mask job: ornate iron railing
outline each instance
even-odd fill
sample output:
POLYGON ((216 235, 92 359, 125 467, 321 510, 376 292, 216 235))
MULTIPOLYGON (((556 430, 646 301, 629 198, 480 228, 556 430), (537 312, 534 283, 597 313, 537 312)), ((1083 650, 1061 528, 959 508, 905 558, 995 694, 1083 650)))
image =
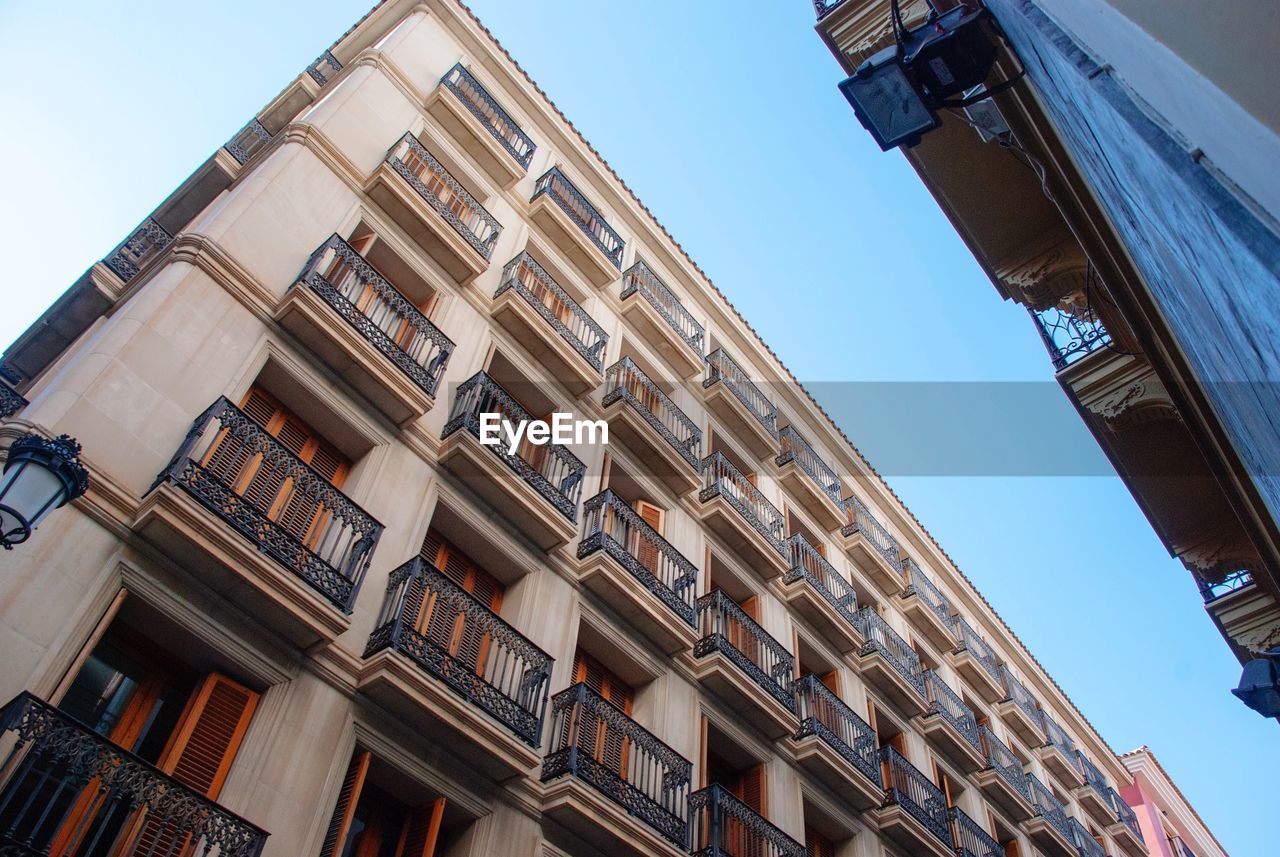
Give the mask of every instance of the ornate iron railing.
POLYGON ((902 571, 901 551, 896 539, 875 517, 856 495, 849 495, 843 502, 848 522, 841 530, 841 534, 846 537, 861 533, 877 552, 901 575, 902 571))
POLYGON ((1104 775, 1100 769, 1078 749, 1075 752, 1076 763, 1082 774, 1087 785, 1105 801, 1109 803, 1107 793, 1109 786, 1104 775))
POLYGON ((624 241, 599 212, 578 189, 557 167, 553 166, 537 180, 531 202, 544 194, 556 203, 591 241, 599 248, 614 266, 620 270, 624 245, 624 241))
MULTIPOLYGON (((523 480, 571 521, 577 520, 577 505, 581 495, 585 464, 565 447, 551 442, 542 446, 521 445, 514 454, 505 443, 486 447, 502 460, 523 480)), ((506 422, 516 423, 527 422, 533 419, 499 384, 483 372, 479 372, 458 386, 448 420, 442 433, 443 440, 460 430, 464 430, 480 440, 480 414, 497 413, 506 422)))
POLYGON ((174 241, 173 236, 154 219, 149 218, 137 228, 102 261, 105 265, 127 283, 145 266, 154 259, 174 241))
POLYGON ((507 150, 523 169, 527 169, 537 147, 531 139, 466 68, 457 63, 441 80, 441 85, 453 92, 499 143, 507 150))
POLYGON ((775 463, 780 467, 792 461, 796 462, 803 472, 810 477, 823 493, 839 507, 842 503, 842 486, 839 476, 821 458, 809 443, 789 424, 778 432, 782 451, 775 459, 775 463))
POLYGON ((314 252, 299 277, 298 285, 308 287, 318 295, 360 334, 428 394, 434 395, 455 345, 407 298, 378 272, 342 238, 336 234, 314 252))
POLYGON ((1130 831, 1135 838, 1142 842, 1142 836, 1136 815, 1114 788, 1108 788, 1109 801, 1117 817, 1130 831))
POLYGON ((495 293, 495 299, 505 291, 513 290, 523 298, 552 328, 561 337, 595 369, 600 372, 603 367, 603 353, 609 336, 598 323, 527 253, 522 252, 510 261, 503 270, 500 284, 495 293))
POLYGON ((553 697, 550 744, 541 775, 543 782, 568 774, 584 781, 683 850, 688 846, 691 763, 584 683, 579 683, 553 697))
POLYGON ((411 133, 407 133, 387 152, 386 163, 407 182, 424 201, 452 226, 455 231, 480 255, 489 260, 503 227, 411 133))
POLYGON ((6 419, 13 416, 23 409, 29 403, 22 395, 5 384, 0 383, 0 419, 6 419))
POLYGON ((471 594, 425 560, 417 556, 391 572, 383 606, 364 653, 365 658, 385 649, 398 651, 467 700, 496 719, 529 745, 539 748, 553 659, 471 594))
POLYGON ((952 617, 952 630, 959 642, 956 651, 968 651, 990 676, 998 682, 1003 682, 1002 669, 1003 663, 988 642, 979 635, 965 619, 958 614, 952 617))
POLYGON ((672 329, 699 357, 703 357, 705 336, 704 330, 665 283, 642 261, 638 261, 623 273, 620 297, 624 300, 633 294, 639 294, 653 307, 672 329))
POLYGON ((329 50, 326 50, 307 67, 306 72, 319 86, 324 87, 331 78, 344 68, 329 50))
POLYGON ((350 612, 383 526, 224 396, 198 417, 168 466, 160 473, 153 488, 166 480, 181 488, 256 546, 345 612, 350 612))
POLYGON ((577 557, 584 558, 598 551, 604 551, 622 566, 645 588, 690 626, 696 627, 696 592, 697 568, 673 547, 629 505, 610 490, 606 490, 583 503, 583 535, 577 550, 577 557))
POLYGON ((984 725, 978 727, 988 765, 1008 784, 1029 801, 1030 797, 1030 787, 1021 762, 1013 752, 991 732, 989 728, 984 725))
POLYGON ((878 752, 878 743, 875 731, 832 691, 821 682, 816 674, 810 673, 799 678, 793 685, 793 694, 800 725, 794 737, 799 740, 811 735, 817 736, 877 786, 883 788, 878 752))
POLYGON ((784 585, 803 579, 838 613, 852 624, 856 623, 857 597, 853 587, 844 579, 830 562, 824 557, 800 534, 795 534, 786 541, 792 565, 783 578, 784 585))
POLYGON ((949 811, 953 841, 957 857, 1005 857, 1006 852, 999 842, 986 831, 980 824, 957 807, 952 807, 949 811))
POLYGON ((699 495, 700 501, 705 503, 717 496, 723 497, 744 519, 748 524, 765 538, 775 550, 786 557, 785 534, 785 520, 776 507, 720 452, 714 452, 702 460, 703 487, 699 495))
POLYGON ((56 844, 62 857, 86 857, 108 853, 120 857, 171 857, 258 857, 269 834, 35 696, 25 691, 0 709, 0 730, 10 748, 0 769, 8 775, 0 796, 0 854, 27 857, 49 854, 56 844))
POLYGON ((922 600, 928 607, 945 625, 950 626, 954 610, 949 600, 936 585, 920 568, 914 559, 907 558, 903 565, 906 580, 905 595, 914 594, 922 600))
POLYGON ((1252 585, 1254 581, 1251 572, 1245 569, 1240 569, 1227 574, 1221 581, 1213 582, 1198 579, 1198 587, 1204 601, 1207 605, 1231 593, 1252 585))
POLYGON ((255 117, 231 138, 224 146, 228 153, 235 159, 238 164, 243 165, 255 154, 266 146, 271 140, 271 135, 256 117, 255 117))
POLYGON ((925 674, 927 697, 929 701, 929 714, 939 716, 949 724, 978 752, 982 753, 982 744, 974 712, 955 691, 932 670, 927 670, 925 674))
POLYGON ((1074 838, 1068 815, 1061 802, 1055 797, 1050 789, 1035 776, 1029 774, 1027 778, 1031 796, 1031 801, 1037 812, 1044 819, 1060 834, 1069 842, 1074 843, 1074 838))
POLYGON ((885 783, 886 805, 897 805, 906 811, 939 840, 949 847, 953 847, 951 836, 947 800, 942 790, 891 746, 885 746, 880 750, 887 778, 885 783))
POLYGON ((1060 370, 1086 355, 1110 344, 1112 339, 1099 318, 1091 310, 1084 319, 1068 313, 1057 307, 1050 307, 1043 310, 1029 309, 1048 351, 1055 369, 1060 370))
POLYGON ((822 18, 831 11, 846 1, 844 0, 813 0, 813 2, 818 19, 822 18))
POLYGON ((1052 746, 1074 767, 1079 768, 1075 746, 1073 741, 1063 728, 1046 713, 1042 711, 1042 722, 1047 739, 1046 746, 1052 746))
POLYGON ((786 648, 771 636, 736 603, 721 590, 717 589, 701 597, 697 603, 700 637, 694 648, 695 659, 717 651, 732 662, 759 686, 789 710, 794 710, 794 700, 791 690, 794 673, 794 658, 786 648))
POLYGON ((689 800, 692 840, 690 848, 691 857, 806 857, 805 846, 793 839, 717 783, 692 794, 689 800))
POLYGON ((855 625, 866 641, 860 654, 879 653, 891 667, 923 697, 926 693, 924 675, 919 655, 871 606, 860 608, 855 617, 855 625))
POLYGON ((626 401, 695 471, 700 467, 702 431, 629 357, 623 357, 605 371, 605 381, 602 405, 606 407, 619 400, 626 401))
MULTIPOLYGON (((1081 857, 1107 857, 1105 849, 1099 844, 1084 826, 1076 818, 1070 817, 1069 822, 1072 833, 1072 839, 1081 857)), ((1175 852, 1175 857, 1184 857, 1183 854, 1175 852)))
POLYGON ((718 348, 706 356, 707 376, 702 383, 705 389, 717 382, 722 382, 726 387, 765 429, 774 439, 779 436, 776 407, 750 379, 742 368, 722 348, 718 348))
POLYGON ((1038 701, 1034 696, 1012 673, 1007 666, 1002 665, 1001 674, 1007 698, 1013 702, 1036 725, 1043 729, 1042 716, 1038 701))

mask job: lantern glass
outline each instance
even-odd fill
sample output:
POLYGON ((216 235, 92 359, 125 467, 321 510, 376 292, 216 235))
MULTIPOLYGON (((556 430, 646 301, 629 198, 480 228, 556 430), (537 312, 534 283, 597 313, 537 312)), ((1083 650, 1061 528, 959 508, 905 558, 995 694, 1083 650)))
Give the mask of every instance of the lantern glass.
POLYGON ((22 460, 6 470, 0 485, 0 529, 7 532, 24 524, 33 528, 53 509, 64 502, 66 495, 66 483, 50 470, 31 460, 22 460), (16 520, 19 515, 23 520, 16 520))

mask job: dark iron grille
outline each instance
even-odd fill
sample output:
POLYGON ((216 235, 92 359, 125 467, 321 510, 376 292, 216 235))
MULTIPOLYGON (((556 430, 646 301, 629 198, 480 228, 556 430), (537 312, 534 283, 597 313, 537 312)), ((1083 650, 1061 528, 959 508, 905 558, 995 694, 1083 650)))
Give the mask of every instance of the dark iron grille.
POLYGON ((988 765, 1000 775, 1003 780, 1030 802, 1030 788, 1026 774, 1020 761, 1006 745, 1002 742, 985 726, 979 726, 979 733, 981 737, 988 765))
POLYGON ((541 195, 546 195, 556 203, 578 227, 604 254, 614 266, 620 270, 624 245, 624 241, 599 212, 567 177, 556 167, 552 167, 537 180, 531 202, 541 195))
POLYGON ((882 525, 856 495, 849 495, 843 502, 848 522, 841 530, 841 535, 848 537, 860 532, 877 552, 901 575, 902 563, 900 549, 895 537, 882 525))
POLYGON ((413 135, 407 133, 387 152, 386 161, 415 191, 435 211, 480 255, 489 260, 503 227, 413 135))
POLYGON ((862 655, 877 653, 906 681, 924 698, 926 691, 922 666, 918 654, 871 606, 859 610, 855 617, 857 628, 866 641, 861 651, 862 655))
POLYGON ((773 638, 720 589, 700 597, 697 603, 700 637, 694 648, 695 659, 716 652, 721 653, 761 688, 789 710, 794 711, 794 699, 791 692, 794 672, 794 660, 792 655, 783 645, 773 638))
POLYGON ((842 503, 842 488, 840 478, 821 458, 809 443, 789 424, 778 432, 782 451, 775 459, 775 463, 780 467, 794 460, 803 472, 819 487, 820 491, 839 507, 842 503))
POLYGON ((466 68, 457 63, 441 80, 441 84, 453 93, 524 169, 528 168, 536 148, 532 140, 466 68))
POLYGON ((877 737, 873 729, 819 680, 818 675, 810 673, 799 678, 792 686, 800 725, 794 737, 799 740, 811 735, 817 736, 878 787, 883 788, 878 754, 877 737))
POLYGON ((968 651, 990 676, 998 682, 1003 681, 1002 670, 1003 663, 996 654, 994 649, 976 632, 962 616, 954 615, 952 628, 953 632, 960 641, 956 651, 968 651))
POLYGON ((948 686, 932 669, 925 672, 930 714, 940 716, 948 723, 978 752, 982 753, 982 744, 974 712, 953 689, 948 686))
POLYGON ((1080 751, 1076 749, 1076 756, 1077 766, 1083 774, 1085 781, 1097 795, 1107 802, 1107 791, 1109 786, 1104 775, 1099 768, 1080 751))
POLYGON ((952 834, 957 857, 1005 857, 1005 850, 980 824, 957 807, 951 807, 950 812, 952 834))
POLYGON ((787 549, 784 541, 785 521, 778 509, 720 452, 715 452, 702 460, 703 487, 698 498, 704 503, 718 496, 724 498, 743 518, 754 529, 780 554, 787 556, 787 549))
POLYGON ((705 389, 717 382, 722 382, 726 387, 765 429, 774 439, 780 436, 777 427, 777 409, 773 402, 769 400, 744 371, 721 347, 708 354, 705 359, 707 364, 707 376, 702 383, 705 389))
POLYGON ((787 835, 717 783, 692 794, 689 799, 692 839, 690 850, 691 857, 806 857, 806 847, 787 835))
POLYGON ((838 613, 853 626, 856 622, 857 598, 854 589, 824 557, 800 534, 795 534, 786 541, 792 565, 783 578, 784 585, 803 579, 838 613))
POLYGON ((692 764, 585 684, 579 683, 553 697, 550 742, 541 777, 543 782, 568 774, 586 782, 681 849, 688 848, 689 805, 692 764))
POLYGON ((7 385, 0 383, 0 419, 6 419, 13 416, 23 409, 28 403, 24 397, 7 385))
POLYGON ((1209 604, 1231 593, 1244 588, 1253 584, 1253 578, 1251 572, 1245 569, 1241 569, 1229 573, 1220 581, 1213 582, 1202 580, 1198 581, 1199 590, 1205 603, 1209 604))
POLYGON ((429 674, 443 682, 464 699, 492 716, 530 746, 539 747, 553 659, 482 603, 421 557, 416 557, 391 572, 383 606, 364 653, 366 658, 388 647, 402 653, 429 674))
POLYGON ((949 600, 936 585, 920 568, 914 559, 907 558, 904 563, 904 568, 907 584, 903 594, 916 594, 944 624, 949 626, 954 611, 949 600))
POLYGON ((1028 781, 1031 795, 1031 800, 1039 815, 1043 818, 1060 834, 1069 842, 1074 842, 1072 830, 1066 810, 1049 788, 1033 775, 1028 775, 1028 781))
POLYGON ((695 471, 699 469, 702 433, 695 423, 628 357, 623 357, 605 371, 605 384, 602 405, 606 407, 619 400, 626 401, 695 471))
POLYGON ((45 857, 70 822, 74 849, 58 852, 66 857, 96 857, 103 854, 138 857, 258 857, 269 834, 26 691, 0 709, 0 734, 14 742, 0 769, 9 775, 0 796, 0 854, 16 857, 45 857), (85 795, 92 799, 93 810, 84 813, 85 795), (152 831, 149 841, 141 841, 146 832, 152 831), (149 824, 137 824, 144 814, 149 824))
POLYGON ((672 329, 699 357, 703 357, 705 333, 703 328, 669 288, 643 261, 638 261, 623 274, 620 298, 625 299, 634 294, 639 294, 653 307, 672 329))
POLYGON ((1043 728, 1042 716, 1038 701, 1024 685, 1016 679, 1008 667, 1002 665, 1002 680, 1008 699, 1014 702, 1017 707, 1039 727, 1043 728))
POLYGON ((610 490, 606 490, 583 503, 583 534, 577 550, 577 557, 584 558, 598 551, 604 551, 624 568, 646 589, 691 627, 697 627, 695 604, 697 569, 624 501, 610 490))
POLYGON ((844 0, 813 0, 815 11, 818 18, 821 19, 831 11, 846 1, 844 0))
POLYGON ((953 847, 950 828, 948 808, 944 792, 891 746, 885 746, 880 751, 887 775, 885 804, 899 806, 948 847, 953 847))
POLYGON ((238 164, 243 165, 255 154, 264 148, 271 139, 271 135, 256 117, 255 117, 231 138, 224 146, 228 153, 235 159, 238 164))
POLYGON ((124 282, 128 282, 173 242, 173 236, 154 219, 148 218, 103 260, 104 265, 120 277, 124 282))
POLYGON ((1073 741, 1063 728, 1046 713, 1042 712, 1042 721, 1047 739, 1047 746, 1052 746, 1074 767, 1079 771, 1079 763, 1077 758, 1076 749, 1073 741))
MULTIPOLYGON (((1099 844, 1084 826, 1076 818, 1070 817, 1069 822, 1072 834, 1071 838, 1081 857, 1107 857, 1105 849, 1099 844)), ((1175 857, 1184 857, 1184 855, 1175 852, 1175 857)))
POLYGON ((1109 801, 1118 818, 1130 831, 1135 838, 1142 842, 1142 836, 1136 816, 1134 812, 1113 788, 1108 788, 1109 801))
POLYGON ((513 290, 523 298, 551 327, 564 340, 598 372, 603 369, 603 353, 609 336, 598 323, 527 253, 522 252, 508 263, 503 270, 500 284, 495 293, 495 299, 507 290, 513 290))
POLYGON ((1055 369, 1061 370, 1082 357, 1111 343, 1111 337, 1098 317, 1090 310, 1081 318, 1055 307, 1039 310, 1028 308, 1046 346, 1055 369))
POLYGON ((324 87, 331 78, 341 70, 343 66, 330 51, 326 50, 307 67, 306 72, 320 87, 324 87))

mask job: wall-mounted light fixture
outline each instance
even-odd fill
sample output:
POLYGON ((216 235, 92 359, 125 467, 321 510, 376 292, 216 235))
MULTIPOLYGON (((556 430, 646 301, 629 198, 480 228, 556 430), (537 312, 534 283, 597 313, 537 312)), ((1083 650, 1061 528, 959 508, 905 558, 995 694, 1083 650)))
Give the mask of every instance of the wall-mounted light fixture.
POLYGON ((0 543, 6 551, 27 540, 32 532, 51 511, 84 494, 89 485, 89 476, 79 459, 81 448, 78 442, 66 434, 52 440, 36 434, 25 434, 10 445, 3 473, 0 477, 0 543))

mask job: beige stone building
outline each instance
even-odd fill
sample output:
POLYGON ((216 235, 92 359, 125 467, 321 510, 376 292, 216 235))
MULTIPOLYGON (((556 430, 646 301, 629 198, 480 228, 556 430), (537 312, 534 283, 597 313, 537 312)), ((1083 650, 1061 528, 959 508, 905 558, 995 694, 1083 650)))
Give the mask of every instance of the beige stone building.
POLYGON ((0 564, 0 731, 0 854, 416 857, 697 854, 766 857, 903 855, 1137 857, 1147 854, 1135 816, 1117 793, 1134 785, 1128 769, 922 527, 677 244, 475 18, 454 0, 381 3, 308 68, 6 351, 5 446, 27 432, 78 437, 93 480, 87 494, 53 516, 0 564), (609 442, 482 444, 485 413, 521 423, 559 413, 608 424, 609 442))

